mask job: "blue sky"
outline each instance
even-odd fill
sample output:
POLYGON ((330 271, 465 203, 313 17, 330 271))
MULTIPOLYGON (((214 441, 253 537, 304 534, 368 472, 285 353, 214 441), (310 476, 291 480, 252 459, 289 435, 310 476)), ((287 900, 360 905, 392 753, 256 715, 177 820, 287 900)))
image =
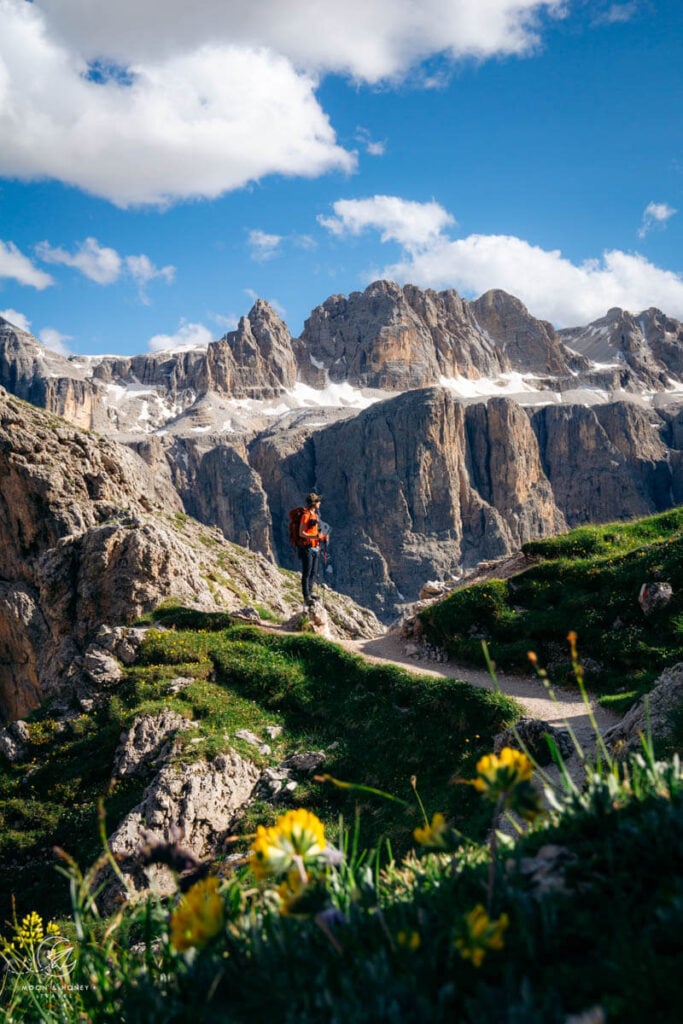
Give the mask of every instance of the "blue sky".
POLYGON ((359 290, 379 276, 476 297, 496 286, 519 296, 534 314, 561 326, 588 323, 616 305, 635 311, 654 305, 683 320, 683 6, 676 0, 391 0, 230 0, 33 0, 0 0, 0 314, 31 331, 48 346, 76 354, 131 353, 209 341, 232 329, 257 296, 270 300, 296 336, 310 310, 331 294, 359 290))

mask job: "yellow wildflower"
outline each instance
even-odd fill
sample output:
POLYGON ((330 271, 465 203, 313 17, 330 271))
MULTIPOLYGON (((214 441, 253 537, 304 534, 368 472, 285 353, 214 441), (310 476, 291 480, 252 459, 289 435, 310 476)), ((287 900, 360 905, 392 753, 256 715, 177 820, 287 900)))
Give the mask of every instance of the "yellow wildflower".
POLYGON ((509 747, 504 747, 499 755, 493 754, 483 756, 477 763, 476 769, 479 777, 471 781, 472 785, 479 791, 488 795, 493 792, 496 796, 501 792, 507 791, 519 782, 530 780, 533 772, 533 766, 526 754, 509 747))
POLYGON ((43 923, 42 918, 36 911, 33 911, 24 917, 16 930, 16 934, 19 945, 26 947, 34 945, 42 941, 44 937, 43 923))
POLYGON ((416 951, 421 946, 421 938, 419 932, 412 930, 401 930, 396 935, 397 944, 400 948, 408 950, 412 952, 416 951))
POLYGON ((224 918, 224 902, 218 890, 219 882, 218 878, 212 876, 195 883, 181 899, 171 918, 171 942, 175 949, 181 952, 194 947, 201 948, 222 929, 224 918))
POLYGON ((527 755, 522 752, 506 746, 499 754, 484 755, 476 764, 477 778, 467 781, 476 789, 494 803, 500 803, 503 808, 513 810, 527 820, 531 820, 542 811, 539 795, 531 783, 533 764, 527 755))
POLYGON ((478 967, 482 964, 488 951, 495 950, 501 950, 504 946, 503 934, 509 924, 508 914, 503 914, 496 920, 491 919, 482 904, 477 904, 464 918, 455 944, 462 958, 471 960, 473 966, 478 967))
POLYGON ((273 827, 259 826, 251 848, 250 864, 257 877, 262 878, 268 876, 280 877, 288 873, 293 866, 302 870, 307 867, 321 864, 327 845, 322 822, 313 814, 302 808, 282 814, 273 827))
POLYGON ((441 849, 449 849, 449 830, 443 814, 437 812, 433 815, 431 823, 427 824, 423 827, 415 827, 413 834, 416 842, 423 846, 441 849))

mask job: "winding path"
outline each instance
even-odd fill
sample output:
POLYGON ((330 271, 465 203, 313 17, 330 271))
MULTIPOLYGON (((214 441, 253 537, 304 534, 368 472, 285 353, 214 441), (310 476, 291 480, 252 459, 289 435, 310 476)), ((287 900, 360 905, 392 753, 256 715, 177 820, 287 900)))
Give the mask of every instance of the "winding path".
MULTIPOLYGON (((561 727, 569 723, 586 752, 592 752, 595 745, 595 737, 586 707, 577 688, 554 687, 555 700, 550 698, 542 682, 532 675, 525 676, 496 673, 500 690, 519 701, 529 716, 541 719, 555 726, 561 727)), ((449 677, 464 680, 475 686, 494 689, 489 672, 449 661, 437 664, 428 660, 419 660, 405 653, 405 640, 395 633, 387 633, 377 638, 341 641, 342 646, 372 662, 396 664, 417 674, 449 677)), ((601 733, 619 722, 620 716, 603 708, 594 701, 590 705, 601 733)), ((578 759, 572 757, 574 764, 578 759)))

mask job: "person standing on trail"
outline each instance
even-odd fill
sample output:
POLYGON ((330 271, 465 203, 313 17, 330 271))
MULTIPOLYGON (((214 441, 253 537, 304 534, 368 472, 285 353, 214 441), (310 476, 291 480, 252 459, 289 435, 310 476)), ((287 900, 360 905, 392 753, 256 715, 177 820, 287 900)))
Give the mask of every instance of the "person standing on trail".
POLYGON ((318 515, 322 496, 312 491, 306 496, 304 509, 299 519, 297 543, 297 553, 301 563, 303 600, 306 607, 310 607, 314 602, 313 589, 318 569, 318 560, 320 553, 320 544, 328 541, 328 535, 320 532, 320 520, 318 515))

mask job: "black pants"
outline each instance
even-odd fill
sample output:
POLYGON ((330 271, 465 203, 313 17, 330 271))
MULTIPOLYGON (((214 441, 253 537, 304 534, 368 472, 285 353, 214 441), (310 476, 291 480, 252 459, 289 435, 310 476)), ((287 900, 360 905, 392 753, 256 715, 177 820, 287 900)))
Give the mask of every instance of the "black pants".
POLYGON ((307 603, 312 597, 313 586, 316 578, 318 565, 318 547, 301 547, 297 549, 302 566, 302 590, 304 603, 307 603))

